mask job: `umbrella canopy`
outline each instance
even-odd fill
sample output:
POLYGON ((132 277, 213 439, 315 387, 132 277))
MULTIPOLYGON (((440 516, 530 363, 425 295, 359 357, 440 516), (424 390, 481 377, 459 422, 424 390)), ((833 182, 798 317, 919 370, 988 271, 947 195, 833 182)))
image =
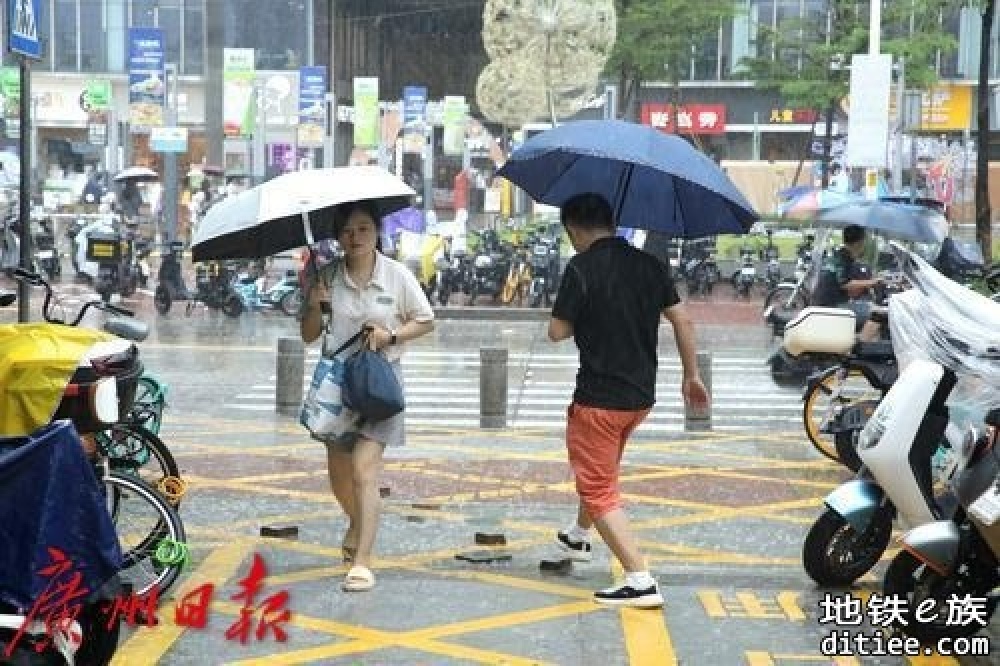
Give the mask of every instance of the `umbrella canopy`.
POLYGON ((779 204, 778 211, 782 216, 797 219, 804 219, 813 217, 817 212, 839 206, 848 203, 862 200, 858 194, 818 188, 809 188, 786 200, 779 204))
POLYGON ((948 235, 948 220, 940 213, 930 208, 882 201, 857 201, 823 211, 816 216, 816 226, 835 227, 841 228, 854 225, 901 240, 914 241, 918 243, 941 243, 948 235))
POLYGON ((860 201, 846 204, 820 212, 815 219, 816 226, 841 227, 855 225, 902 240, 929 243, 940 243, 948 235, 949 227, 947 219, 939 212, 928 207, 880 201, 860 201))
POLYGON ((154 182, 159 180, 159 175, 154 171, 146 167, 134 166, 123 170, 114 176, 113 180, 117 182, 122 182, 132 180, 139 182, 154 182))
POLYGON ((193 260, 198 261, 225 259, 252 259, 270 256, 289 249, 310 245, 317 241, 333 237, 333 215, 337 206, 350 202, 367 201, 374 203, 381 217, 407 207, 415 192, 395 175, 375 166, 360 166, 298 171, 286 174, 221 201, 210 209, 195 231, 192 244, 193 260))
POLYGON ((663 232, 674 237, 692 238, 727 233, 745 233, 758 218, 751 205, 716 164, 681 138, 665 134, 646 126, 614 120, 585 120, 570 122, 541 133, 524 143, 497 173, 525 190, 534 200, 559 207, 576 194, 598 192, 611 204, 617 222, 624 226, 663 232))

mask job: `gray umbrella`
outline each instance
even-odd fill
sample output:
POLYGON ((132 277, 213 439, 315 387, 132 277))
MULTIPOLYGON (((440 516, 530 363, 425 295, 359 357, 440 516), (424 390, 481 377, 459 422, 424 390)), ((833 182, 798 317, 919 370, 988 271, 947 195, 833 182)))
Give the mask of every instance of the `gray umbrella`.
POLYGON ((847 226, 854 225, 898 239, 917 242, 932 243, 940 243, 948 236, 949 226, 947 219, 939 212, 931 208, 917 205, 879 201, 860 201, 849 203, 819 212, 815 218, 815 224, 819 226, 843 228, 847 226))

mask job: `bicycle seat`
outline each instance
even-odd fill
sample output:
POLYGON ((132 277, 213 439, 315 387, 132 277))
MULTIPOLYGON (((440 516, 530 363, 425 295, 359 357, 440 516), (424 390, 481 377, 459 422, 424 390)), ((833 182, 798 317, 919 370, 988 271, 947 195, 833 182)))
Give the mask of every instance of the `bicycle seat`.
POLYGON ((858 341, 855 345, 852 351, 852 355, 871 361, 883 361, 895 359, 895 355, 891 341, 887 340, 880 340, 878 341, 858 341))

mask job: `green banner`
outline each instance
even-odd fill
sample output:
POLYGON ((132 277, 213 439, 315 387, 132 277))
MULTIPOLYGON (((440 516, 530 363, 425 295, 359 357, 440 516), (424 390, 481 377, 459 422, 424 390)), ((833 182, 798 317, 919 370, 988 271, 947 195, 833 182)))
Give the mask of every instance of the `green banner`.
POLYGON ((110 110, 112 106, 112 85, 110 80, 101 79, 99 80, 90 80, 86 82, 83 99, 84 105, 84 109, 89 112, 102 112, 110 110))
POLYGON ((16 118, 19 116, 20 94, 20 86, 19 69, 11 67, 4 67, 0 69, 0 94, 3 98, 3 116, 10 118, 16 118))
POLYGON ((454 156, 463 156, 465 145, 466 123, 467 109, 464 96, 445 96, 442 109, 443 142, 443 151, 445 155, 454 156))
POLYGON ((224 67, 223 71, 224 91, 223 113, 224 117, 224 133, 226 137, 248 137, 254 133, 256 118, 256 105, 254 97, 255 71, 255 49, 237 49, 225 48, 224 53, 224 67))
POLYGON ((353 81, 354 113, 354 147, 369 148, 376 148, 379 143, 379 81, 377 77, 355 77, 353 81))

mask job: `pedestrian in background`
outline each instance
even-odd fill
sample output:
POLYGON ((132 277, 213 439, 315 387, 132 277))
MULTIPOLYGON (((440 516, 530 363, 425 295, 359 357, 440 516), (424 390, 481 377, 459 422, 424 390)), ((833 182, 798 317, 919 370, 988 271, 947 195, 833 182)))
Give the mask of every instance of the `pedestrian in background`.
MULTIPOLYGON (((401 359, 405 343, 432 332, 434 313, 416 278, 405 266, 383 255, 378 246, 381 221, 374 207, 361 202, 342 206, 334 218, 334 234, 343 252, 343 260, 332 262, 319 270, 308 294, 301 324, 301 336, 307 344, 323 335, 323 353, 332 353, 365 326, 373 327, 368 339, 371 348, 385 353, 402 385, 401 359), (324 335, 324 311, 329 313, 329 326, 324 335)), ((379 478, 385 447, 402 447, 405 440, 405 412, 379 422, 360 422, 356 430, 326 441, 330 482, 334 495, 347 517, 348 525, 342 544, 344 562, 352 565, 343 583, 343 590, 350 591, 370 590, 376 584, 371 568, 374 545, 380 514, 379 478)))
POLYGON ((629 435, 642 423, 654 404, 659 326, 661 315, 671 323, 682 365, 682 394, 685 402, 697 409, 707 409, 709 397, 697 369, 694 328, 664 263, 615 236, 616 223, 609 203, 598 194, 588 193, 573 197, 561 207, 561 220, 577 253, 567 264, 554 305, 548 331, 549 338, 556 342, 573 337, 579 350, 580 363, 574 396, 568 411, 566 443, 580 501, 577 519, 570 527, 557 533, 557 546, 574 561, 591 561, 590 527, 594 526, 621 564, 626 574, 623 583, 595 593, 595 601, 603 604, 653 608, 662 606, 663 600, 657 581, 650 575, 624 512, 618 482, 620 462, 629 435))

